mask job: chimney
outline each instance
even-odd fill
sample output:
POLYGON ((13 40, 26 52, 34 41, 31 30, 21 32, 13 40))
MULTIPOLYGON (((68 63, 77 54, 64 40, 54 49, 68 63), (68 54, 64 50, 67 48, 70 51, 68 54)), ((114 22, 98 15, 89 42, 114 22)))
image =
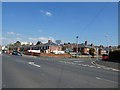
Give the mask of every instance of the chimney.
POLYGON ((48 43, 52 42, 52 40, 48 40, 48 43))
POLYGON ((85 41, 85 45, 87 45, 87 41, 85 41))
POLYGON ((91 46, 93 47, 94 46, 91 42, 91 46))

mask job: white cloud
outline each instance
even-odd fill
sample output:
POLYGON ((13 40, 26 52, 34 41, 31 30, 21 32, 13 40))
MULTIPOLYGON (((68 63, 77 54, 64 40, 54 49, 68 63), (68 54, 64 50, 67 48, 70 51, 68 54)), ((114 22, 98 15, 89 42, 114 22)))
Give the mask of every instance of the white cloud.
POLYGON ((11 35, 15 35, 15 33, 13 32, 7 32, 7 34, 11 35))
POLYGON ((0 36, 0 40, 5 40, 7 38, 1 37, 0 36))
POLYGON ((31 37, 27 39, 35 41, 37 40, 37 38, 33 38, 31 37))
POLYGON ((15 43, 16 41, 20 41, 20 42, 24 39, 19 37, 13 38, 3 37, 1 38, 0 39, 1 40, 3 45, 6 45, 11 43, 15 43))
POLYGON ((55 39, 51 37, 43 37, 33 38, 32 37, 28 38, 28 39, 34 42, 34 41, 38 42, 36 41, 40 41, 44 43, 48 42, 48 40, 53 40, 51 41, 55 42, 55 39))
POLYGON ((15 35, 20 36, 22 35, 18 33, 15 35))
POLYGON ((48 16, 52 16, 52 13, 47 11, 46 12, 45 14, 48 16))
POLYGON ((21 34, 13 32, 7 32, 8 35, 12 35, 21 36, 21 34))
POLYGON ((21 41, 23 39, 19 37, 16 38, 17 41, 21 41))
POLYGON ((47 16, 52 16, 53 14, 52 13, 48 11, 40 10, 41 13, 47 16))

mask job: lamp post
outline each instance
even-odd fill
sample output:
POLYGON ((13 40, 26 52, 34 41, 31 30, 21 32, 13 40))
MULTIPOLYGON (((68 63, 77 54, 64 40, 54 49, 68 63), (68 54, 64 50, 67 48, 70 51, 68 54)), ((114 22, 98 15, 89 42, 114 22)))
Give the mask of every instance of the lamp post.
POLYGON ((76 36, 76 51, 78 57, 78 38, 80 37, 76 36))
POLYGON ((98 60, 98 48, 96 48, 97 53, 96 60, 98 60))
POLYGON ((109 43, 108 36, 109 35, 104 36, 106 37, 107 43, 107 49, 109 55, 109 48, 108 41, 109 43))

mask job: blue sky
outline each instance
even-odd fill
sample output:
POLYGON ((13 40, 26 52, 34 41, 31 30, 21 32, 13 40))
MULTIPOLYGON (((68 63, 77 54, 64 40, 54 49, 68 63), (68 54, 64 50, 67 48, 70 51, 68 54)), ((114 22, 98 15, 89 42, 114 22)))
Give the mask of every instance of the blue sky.
POLYGON ((112 45, 117 45, 118 43, 118 6, 117 2, 112 3, 88 2, 71 3, 69 2, 57 2, 59 3, 51 2, 50 3, 44 2, 36 2, 38 3, 30 2, 13 3, 5 2, 2 5, 2 20, 3 42, 4 46, 6 44, 15 42, 16 40, 29 42, 36 42, 39 40, 43 42, 45 42, 49 39, 56 40, 61 40, 64 42, 68 42, 75 43, 76 41, 76 36, 79 36, 79 43, 83 43, 87 39, 88 43, 92 43, 96 45, 104 45, 106 46, 107 44, 112 45), (107 37, 104 36, 108 35, 107 36, 107 37))

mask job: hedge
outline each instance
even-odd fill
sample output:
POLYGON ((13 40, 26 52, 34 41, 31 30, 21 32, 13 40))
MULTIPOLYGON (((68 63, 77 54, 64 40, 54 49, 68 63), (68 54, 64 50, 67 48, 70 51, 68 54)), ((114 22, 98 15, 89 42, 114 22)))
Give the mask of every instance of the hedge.
POLYGON ((111 51, 109 54, 109 60, 111 61, 120 62, 120 50, 114 50, 116 51, 111 51))

